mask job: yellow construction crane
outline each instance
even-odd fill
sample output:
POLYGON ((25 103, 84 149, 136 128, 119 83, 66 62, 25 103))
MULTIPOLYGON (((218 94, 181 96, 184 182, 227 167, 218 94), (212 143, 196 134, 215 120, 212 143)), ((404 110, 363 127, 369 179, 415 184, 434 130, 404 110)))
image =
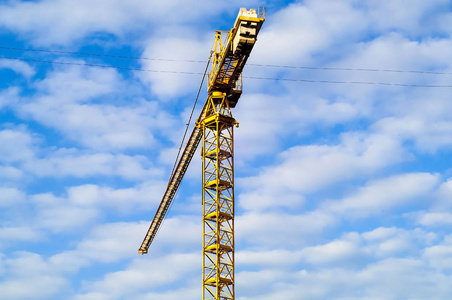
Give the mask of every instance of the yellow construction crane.
POLYGON ((228 300, 235 300, 234 285, 234 161, 234 146, 233 127, 238 125, 237 121, 232 117, 231 108, 235 107, 242 93, 242 71, 254 45, 259 31, 265 19, 265 8, 249 9, 241 8, 234 25, 229 31, 216 31, 213 53, 212 70, 208 77, 208 97, 183 152, 171 177, 159 207, 138 252, 142 254, 146 253, 162 222, 193 156, 201 140, 203 193, 202 199, 203 209, 203 299, 228 300))

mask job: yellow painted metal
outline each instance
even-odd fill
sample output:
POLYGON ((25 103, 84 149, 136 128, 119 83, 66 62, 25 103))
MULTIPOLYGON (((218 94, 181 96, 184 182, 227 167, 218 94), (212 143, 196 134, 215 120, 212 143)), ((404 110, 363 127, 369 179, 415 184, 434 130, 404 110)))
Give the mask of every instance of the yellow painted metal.
MULTIPOLYGON (((196 125, 188 140, 181 157, 170 179, 166 190, 152 222, 142 243, 138 251, 141 254, 146 254, 150 245, 152 242, 168 210, 188 167, 202 137, 202 130, 196 125)), ((204 109, 201 114, 203 116, 204 109)))
POLYGON ((241 8, 238 16, 235 22, 234 27, 227 32, 221 31, 216 31, 213 52, 212 70, 208 78, 208 91, 222 91, 227 93, 230 107, 235 107, 242 92, 242 80, 241 75, 247 60, 256 40, 260 29, 265 19, 265 8, 260 8, 257 10, 248 10, 241 8))
POLYGON ((233 127, 238 125, 231 113, 231 108, 235 107, 242 93, 242 71, 254 45, 259 31, 265 18, 265 11, 262 7, 257 10, 248 10, 241 8, 233 28, 226 32, 222 31, 216 31, 213 53, 212 70, 208 77, 208 89, 209 95, 199 116, 181 157, 172 175, 157 211, 138 252, 142 254, 146 254, 167 212, 199 143, 202 139, 203 183, 203 300, 235 300, 234 283, 234 178, 234 148, 233 127))
POLYGON ((212 92, 208 99, 207 113, 201 122, 201 126, 203 134, 202 154, 203 170, 203 300, 230 300, 235 299, 234 294, 234 193, 233 128, 237 123, 231 115, 226 93, 212 92))

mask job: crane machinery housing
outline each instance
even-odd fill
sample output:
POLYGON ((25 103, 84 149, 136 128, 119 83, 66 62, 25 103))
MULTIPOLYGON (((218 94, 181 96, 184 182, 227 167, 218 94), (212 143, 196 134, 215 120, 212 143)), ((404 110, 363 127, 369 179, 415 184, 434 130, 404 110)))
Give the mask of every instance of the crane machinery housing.
POLYGON ((237 104, 242 92, 242 71, 254 45, 260 29, 265 19, 265 9, 260 7, 256 10, 241 8, 234 25, 229 31, 216 31, 213 52, 212 69, 208 77, 208 96, 180 158, 170 178, 168 185, 152 222, 138 252, 142 254, 146 254, 167 212, 197 147, 202 140, 201 154, 202 158, 202 169, 203 239, 202 300, 235 300, 234 257, 234 143, 233 128, 239 124, 232 116, 231 111, 237 104))

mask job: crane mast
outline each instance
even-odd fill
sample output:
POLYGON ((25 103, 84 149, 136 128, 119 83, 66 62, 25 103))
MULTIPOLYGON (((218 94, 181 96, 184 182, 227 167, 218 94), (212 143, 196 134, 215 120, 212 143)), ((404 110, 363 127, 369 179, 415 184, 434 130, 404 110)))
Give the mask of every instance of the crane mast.
POLYGON ((142 254, 146 254, 167 212, 191 160, 202 139, 202 146, 201 151, 203 172, 202 176, 203 232, 203 300, 235 300, 234 283, 234 150, 233 127, 239 125, 232 115, 231 108, 235 107, 242 93, 242 71, 254 45, 259 31, 265 19, 265 8, 249 9, 241 8, 234 25, 229 31, 216 31, 213 53, 212 70, 208 77, 208 97, 169 182, 158 209, 138 252, 142 254))

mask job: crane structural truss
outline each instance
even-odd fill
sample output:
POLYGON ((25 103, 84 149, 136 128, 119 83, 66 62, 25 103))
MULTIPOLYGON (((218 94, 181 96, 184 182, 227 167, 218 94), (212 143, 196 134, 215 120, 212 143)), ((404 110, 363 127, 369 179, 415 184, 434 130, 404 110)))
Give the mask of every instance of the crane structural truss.
POLYGON ((258 10, 241 8, 234 25, 229 31, 216 31, 213 53, 212 70, 208 77, 208 97, 198 118, 182 154, 170 179, 165 193, 138 252, 142 254, 148 253, 149 248, 168 210, 193 156, 200 142, 202 141, 201 155, 203 172, 202 176, 203 232, 203 300, 235 300, 234 279, 234 145, 233 128, 239 125, 232 115, 231 108, 235 107, 242 93, 242 81, 241 74, 257 38, 258 33, 265 19, 265 10, 261 6, 258 10))

